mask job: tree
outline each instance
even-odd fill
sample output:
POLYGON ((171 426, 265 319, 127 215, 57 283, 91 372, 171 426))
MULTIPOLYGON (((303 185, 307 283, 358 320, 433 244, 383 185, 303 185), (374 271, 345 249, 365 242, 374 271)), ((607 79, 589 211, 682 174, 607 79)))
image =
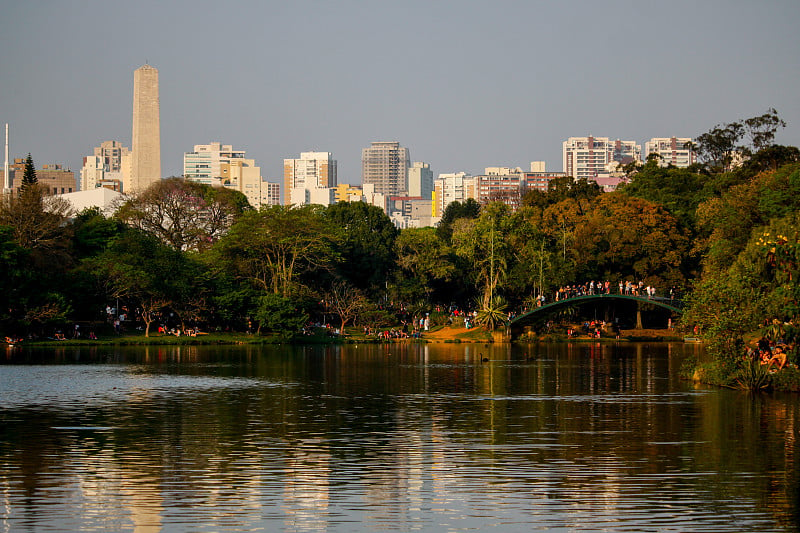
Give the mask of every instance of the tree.
POLYGON ((610 280, 631 279, 662 286, 684 285, 685 275, 682 269, 684 259, 688 253, 690 242, 684 230, 679 227, 677 220, 658 204, 641 199, 628 197, 622 193, 614 192, 605 194, 594 201, 585 217, 579 221, 575 228, 575 258, 578 270, 578 277, 584 280, 610 280))
POLYGON ((207 249, 225 233, 246 208, 246 198, 242 201, 243 195, 237 191, 223 188, 217 188, 180 178, 170 178, 156 182, 141 193, 124 204, 117 212, 116 216, 132 226, 152 234, 165 243, 180 251, 207 249))
POLYGON ((763 115, 746 119, 742 121, 744 136, 749 138, 748 154, 751 154, 772 146, 778 129, 786 127, 786 123, 779 117, 777 112, 774 108, 770 108, 763 115))
POLYGON ((451 239, 453 231, 453 225, 457 219, 474 219, 478 217, 480 213, 481 207, 479 203, 473 199, 469 198, 463 202, 455 201, 447 205, 443 213, 437 228, 437 235, 445 242, 449 243, 451 239))
POLYGON ((337 228, 342 232, 336 246, 336 251, 340 258, 337 267, 340 276, 356 287, 374 295, 383 291, 390 274, 396 262, 394 243, 398 232, 391 220, 381 208, 362 202, 341 202, 330 206, 322 212, 323 219, 333 228, 337 228))
POLYGON ((697 136, 695 146, 699 161, 703 163, 713 172, 722 172, 730 170, 738 142, 744 134, 743 127, 739 121, 721 126, 719 124, 707 132, 697 136))
POLYGON ((694 229, 696 218, 696 210, 698 205, 710 197, 712 193, 704 188, 704 177, 686 168, 664 167, 659 166, 656 161, 648 161, 633 177, 630 182, 621 186, 616 190, 631 197, 640 198, 660 204, 664 207, 680 221, 683 227, 694 229))
POLYGON ((696 141, 693 147, 697 152, 699 160, 712 172, 725 172, 730 170, 735 161, 736 153, 740 154, 743 159, 747 159, 759 151, 772 146, 777 130, 786 126, 774 108, 770 108, 767 112, 759 116, 716 126, 707 132, 697 136, 696 141), (738 144, 741 140, 746 138, 748 142, 744 144, 738 144))
POLYGON ((25 163, 22 180, 20 186, 20 193, 22 193, 32 186, 37 184, 38 180, 36 174, 33 160, 30 153, 28 153, 25 163))
POLYGON ((339 235, 322 216, 317 206, 277 206, 264 207, 259 211, 245 212, 215 247, 221 261, 240 277, 251 281, 259 290, 285 297, 297 294, 304 285, 303 276, 332 270, 336 259, 335 248, 339 235))
POLYGON ((484 308, 493 301, 493 297, 504 285, 511 257, 511 253, 506 236, 509 231, 509 215, 510 209, 507 205, 497 202, 485 205, 478 220, 463 219, 454 226, 452 240, 455 253, 471 266, 472 277, 478 289, 482 292, 481 301, 484 308))
POLYGON ((451 248, 440 238, 434 228, 409 228, 401 231, 395 242, 395 247, 399 269, 397 280, 397 285, 402 301, 423 301, 430 304, 438 290, 441 297, 451 297, 455 291, 448 284, 456 277, 457 269, 451 248))
POLYGON ((523 198, 522 205, 529 207, 537 207, 542 210, 565 200, 574 200, 579 212, 582 213, 586 204, 602 193, 602 190, 596 182, 591 182, 584 178, 577 180, 570 176, 552 179, 548 184, 548 190, 544 192, 534 189, 527 192, 523 198))
POLYGON ((130 229, 112 241, 104 252, 96 257, 87 260, 87 264, 97 277, 106 296, 110 298, 118 298, 138 307, 142 319, 145 323, 145 336, 149 336, 150 327, 163 311, 176 301, 181 295, 177 288, 185 277, 182 253, 166 245, 155 237, 140 230, 130 229))
POLYGON ((43 187, 34 182, 26 186, 18 195, 8 194, 0 197, 0 225, 11 226, 16 243, 34 252, 34 259, 46 259, 51 262, 55 256, 66 262, 66 253, 69 243, 69 232, 66 221, 72 211, 69 203, 61 197, 46 195, 43 187))
POLYGON ((280 335, 286 338, 290 339, 299 335, 308 322, 309 318, 307 314, 297 307, 295 303, 292 299, 275 294, 265 294, 259 298, 259 305, 256 314, 256 318, 259 322, 259 331, 262 327, 266 330, 280 335))
POLYGON ((331 286, 329 290, 325 292, 325 301, 328 307, 334 311, 340 318, 340 332, 344 335, 344 328, 350 321, 355 319, 367 306, 368 301, 360 290, 343 280, 336 280, 331 286))
POLYGON ((727 269, 746 244, 753 229, 766 224, 772 219, 784 217, 791 213, 800 211, 800 164, 794 163, 782 167, 773 172, 765 172, 746 182, 729 188, 718 197, 711 198, 697 207, 697 224, 702 233, 703 239, 697 243, 697 248, 706 254, 703 263, 704 269, 727 269))

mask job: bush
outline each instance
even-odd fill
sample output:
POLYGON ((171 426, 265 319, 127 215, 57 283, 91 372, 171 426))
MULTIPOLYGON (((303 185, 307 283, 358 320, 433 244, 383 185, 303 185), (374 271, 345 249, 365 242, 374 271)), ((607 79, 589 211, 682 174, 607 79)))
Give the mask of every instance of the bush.
POLYGON ((800 370, 794 366, 786 366, 780 371, 770 375, 772 386, 774 390, 800 392, 800 370))
POLYGON ((282 337, 291 338, 298 336, 306 325, 309 319, 308 315, 299 308, 293 300, 274 294, 269 294, 260 298, 256 317, 262 327, 268 331, 281 335, 282 337))

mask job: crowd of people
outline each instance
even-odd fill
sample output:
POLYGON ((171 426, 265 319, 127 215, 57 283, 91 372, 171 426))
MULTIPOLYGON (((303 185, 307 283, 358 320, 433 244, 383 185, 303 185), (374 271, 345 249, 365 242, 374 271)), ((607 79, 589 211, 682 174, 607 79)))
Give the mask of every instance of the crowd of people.
MULTIPOLYGON (((616 286, 608 280, 604 281, 592 281, 581 284, 567 285, 558 289, 555 293, 554 300, 559 301, 580 296, 612 294, 615 288, 617 289, 616 294, 641 297, 655 298, 657 294, 656 288, 651 285, 647 285, 642 281, 637 282, 627 281, 620 281, 616 286)), ((668 293, 661 295, 666 298, 673 299, 678 297, 677 291, 674 287, 669 289, 668 293)), ((543 296, 539 298, 539 306, 544 305, 545 301, 543 296)))
POLYGON ((759 361, 762 365, 766 365, 768 371, 773 369, 780 370, 784 368, 787 364, 787 358, 789 350, 788 346, 782 342, 771 341, 762 336, 753 347, 749 348, 746 357, 755 361, 759 361))

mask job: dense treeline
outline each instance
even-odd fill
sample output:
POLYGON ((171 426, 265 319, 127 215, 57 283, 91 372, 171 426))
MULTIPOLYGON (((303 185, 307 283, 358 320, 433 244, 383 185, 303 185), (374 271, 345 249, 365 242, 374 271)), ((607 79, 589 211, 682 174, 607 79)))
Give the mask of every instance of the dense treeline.
POLYGON ((117 307, 148 330, 155 324, 277 332, 291 337, 310 321, 366 325, 393 324, 402 310, 411 316, 443 306, 480 311, 479 320, 493 326, 509 311, 533 306, 540 295, 549 301, 558 287, 590 281, 640 281, 663 292, 673 287, 691 296, 685 321, 716 340, 721 352, 734 353, 746 333, 774 320, 775 334, 790 338, 798 313, 798 216, 800 204, 800 152, 795 148, 772 145, 769 133, 782 123, 768 120, 762 126, 751 119, 717 128, 698 138, 700 154, 712 154, 688 170, 659 166, 657 158, 627 169, 631 182, 612 193, 604 193, 592 182, 555 179, 547 192, 528 191, 516 212, 499 202, 479 205, 473 201, 449 204, 438 227, 397 231, 381 209, 362 203, 341 203, 331 206, 275 206, 253 211, 241 194, 177 179, 164 180, 106 217, 94 209, 71 215, 59 198, 46 196, 31 179, 17 196, 6 196, 0 206, 0 246, 4 275, 0 280, 0 326, 4 335, 48 334, 71 323, 101 323, 107 319, 107 307, 117 307), (725 153, 745 152, 749 160, 734 169, 725 153), (751 139, 745 150, 736 142, 751 139))

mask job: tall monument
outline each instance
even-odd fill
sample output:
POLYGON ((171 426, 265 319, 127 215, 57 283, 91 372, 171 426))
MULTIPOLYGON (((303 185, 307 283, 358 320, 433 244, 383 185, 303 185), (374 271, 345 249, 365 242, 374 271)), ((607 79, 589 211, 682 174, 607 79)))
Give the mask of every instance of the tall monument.
POLYGON ((132 157, 129 183, 125 184, 123 192, 128 194, 139 192, 161 179, 160 142, 159 98, 158 85, 158 70, 147 64, 134 71, 133 117, 132 124, 132 157))

